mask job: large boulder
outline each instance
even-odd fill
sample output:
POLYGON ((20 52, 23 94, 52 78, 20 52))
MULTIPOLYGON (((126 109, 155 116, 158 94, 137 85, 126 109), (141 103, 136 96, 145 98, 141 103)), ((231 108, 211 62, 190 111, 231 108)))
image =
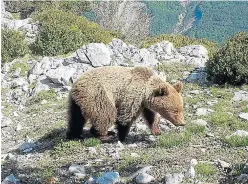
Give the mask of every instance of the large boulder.
POLYGON ((71 78, 76 71, 77 70, 71 67, 65 66, 61 66, 55 69, 52 69, 47 72, 46 71, 46 75, 53 83, 57 84, 66 85, 68 85, 70 81, 71 83, 71 78))
POLYGON ((107 66, 111 64, 111 55, 109 50, 105 44, 101 43, 91 43, 86 46, 85 53, 86 57, 88 58, 90 62, 93 67, 107 66))

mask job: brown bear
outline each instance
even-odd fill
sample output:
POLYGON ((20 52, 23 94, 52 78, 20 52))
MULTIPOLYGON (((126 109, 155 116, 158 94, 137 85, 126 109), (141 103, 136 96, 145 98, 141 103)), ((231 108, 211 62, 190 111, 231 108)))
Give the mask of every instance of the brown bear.
POLYGON ((102 140, 106 140, 110 138, 108 130, 114 123, 117 125, 118 137, 122 143, 129 132, 129 131, 132 124, 140 114, 142 114, 148 126, 151 130, 152 134, 159 136, 160 132, 158 124, 159 120, 159 114, 164 118, 168 120, 177 126, 185 125, 183 117, 183 100, 180 92, 182 88, 182 83, 178 82, 173 86, 168 83, 156 74, 150 69, 146 67, 133 67, 108 66, 104 67, 100 67, 86 72, 74 83, 69 96, 69 106, 68 113, 69 117, 67 133, 67 139, 80 138, 83 127, 88 120, 89 120, 92 125, 90 132, 102 140))

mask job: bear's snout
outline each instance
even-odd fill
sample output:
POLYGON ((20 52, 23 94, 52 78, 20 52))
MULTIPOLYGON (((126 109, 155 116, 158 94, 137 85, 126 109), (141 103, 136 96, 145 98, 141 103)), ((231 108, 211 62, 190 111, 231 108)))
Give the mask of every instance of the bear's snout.
POLYGON ((173 124, 176 126, 182 126, 186 125, 186 122, 185 121, 182 113, 177 114, 171 113, 167 113, 169 112, 165 113, 165 117, 164 115, 163 117, 168 120, 173 124))

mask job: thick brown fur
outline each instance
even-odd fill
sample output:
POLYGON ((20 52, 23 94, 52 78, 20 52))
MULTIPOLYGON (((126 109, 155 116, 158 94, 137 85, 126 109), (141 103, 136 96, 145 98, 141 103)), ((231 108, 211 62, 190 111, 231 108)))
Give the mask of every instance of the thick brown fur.
POLYGON ((163 118, 167 119, 177 126, 185 124, 183 117, 183 101, 180 92, 182 88, 182 83, 180 82, 173 86, 166 82, 152 71, 151 69, 144 67, 138 67, 134 68, 130 67, 108 66, 110 67, 101 67, 85 72, 77 82, 73 86, 70 95, 69 120, 68 124, 67 137, 70 138, 78 138, 80 135, 85 122, 89 120, 92 125, 91 130, 101 139, 108 139, 108 129, 115 123, 116 123, 120 142, 124 140, 130 129, 130 127, 140 114, 142 114, 153 134, 157 135, 161 133, 158 126, 159 118, 158 112, 163 118), (79 112, 79 108, 81 111, 81 115, 75 115, 79 112))

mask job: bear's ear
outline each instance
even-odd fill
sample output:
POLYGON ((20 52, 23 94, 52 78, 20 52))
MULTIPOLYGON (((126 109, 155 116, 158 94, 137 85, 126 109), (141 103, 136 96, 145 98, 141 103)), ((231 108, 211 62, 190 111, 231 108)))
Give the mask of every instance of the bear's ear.
POLYGON ((159 96, 163 96, 168 95, 168 91, 167 87, 164 87, 154 90, 153 95, 155 97, 159 96))
POLYGON ((182 82, 180 81, 173 85, 173 86, 176 90, 178 93, 182 90, 183 86, 182 82))

